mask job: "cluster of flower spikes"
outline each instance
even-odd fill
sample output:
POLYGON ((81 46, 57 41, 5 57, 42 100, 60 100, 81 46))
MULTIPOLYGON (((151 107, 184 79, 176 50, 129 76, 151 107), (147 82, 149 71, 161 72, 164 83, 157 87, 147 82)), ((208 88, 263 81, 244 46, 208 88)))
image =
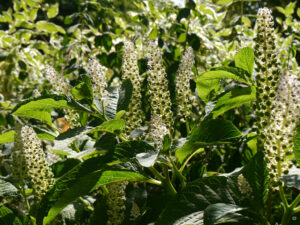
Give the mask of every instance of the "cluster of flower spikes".
MULTIPOLYGON (((64 78, 58 75, 58 74, 53 67, 49 66, 46 66, 45 72, 46 74, 46 79, 48 79, 53 87, 61 94, 63 94, 67 96, 70 96, 70 91, 72 88, 70 84, 63 79, 64 78)), ((73 110, 71 109, 64 109, 65 117, 66 121, 71 124, 71 127, 75 127, 80 126, 79 121, 78 123, 79 115, 79 114, 73 110)))
POLYGON ((124 118, 126 122, 126 125, 124 129, 125 136, 129 136, 132 131, 142 125, 143 113, 142 108, 141 110, 142 104, 141 87, 142 79, 139 73, 138 63, 137 58, 137 52, 132 42, 126 41, 124 45, 124 51, 122 69, 123 74, 122 77, 124 79, 130 79, 133 86, 133 89, 130 103, 129 104, 128 110, 125 115, 124 118))
POLYGON ((125 211, 126 207, 125 204, 126 198, 125 191, 127 184, 128 186, 128 181, 124 181, 122 182, 112 183, 107 185, 107 188, 109 192, 106 196, 107 215, 108 221, 107 220, 107 225, 118 225, 123 223, 125 216, 125 211))
POLYGON ((270 118, 271 112, 275 105, 276 89, 280 73, 280 66, 279 61, 277 57, 278 53, 274 40, 275 39, 273 26, 274 26, 273 18, 271 14, 271 10, 267 8, 261 8, 258 10, 257 29, 257 33, 255 49, 255 57, 257 69, 256 82, 257 89, 256 94, 256 113, 257 123, 258 145, 261 150, 263 147, 263 141, 265 137, 264 129, 270 122, 270 118))
POLYGON ((185 52, 182 58, 180 65, 179 64, 178 74, 176 77, 176 82, 177 102, 178 106, 177 107, 177 116, 180 117, 183 122, 190 116, 190 112, 192 107, 193 99, 192 93, 190 89, 190 80, 194 79, 193 78, 193 75, 192 68, 194 64, 194 55, 193 50, 190 46, 185 52))
POLYGON ((88 62, 87 72, 88 72, 90 79, 92 83, 93 90, 96 95, 100 100, 104 100, 104 99, 108 94, 108 92, 106 90, 107 86, 106 77, 107 68, 101 65, 95 57, 92 57, 88 62))
POLYGON ((14 149, 12 156, 13 162, 13 173, 15 178, 20 185, 24 185, 24 179, 29 179, 31 185, 37 201, 39 202, 43 196, 50 188, 54 182, 54 176, 47 162, 46 156, 41 146, 41 142, 32 127, 26 126, 22 126, 18 124, 16 127, 16 131, 14 149))
POLYGON ((170 93, 168 89, 168 84, 167 75, 163 64, 162 53, 160 49, 154 41, 149 42, 147 57, 148 63, 148 85, 149 95, 151 110, 151 114, 154 119, 160 117, 163 124, 164 124, 169 131, 172 127, 173 123, 173 114, 171 110, 171 104, 170 93))
POLYGON ((278 84, 278 88, 275 101, 276 105, 271 114, 270 124, 265 129, 266 138, 264 143, 265 159, 270 176, 271 183, 271 187, 276 190, 281 183, 280 176, 288 173, 288 169, 292 166, 291 162, 286 160, 288 156, 293 154, 293 137, 296 132, 296 127, 300 117, 300 81, 297 76, 289 72, 283 74, 280 78, 278 84))
POLYGON ((244 174, 240 174, 238 177, 238 184, 240 192, 244 195, 249 196, 252 194, 252 189, 250 185, 246 179, 243 175, 244 174))

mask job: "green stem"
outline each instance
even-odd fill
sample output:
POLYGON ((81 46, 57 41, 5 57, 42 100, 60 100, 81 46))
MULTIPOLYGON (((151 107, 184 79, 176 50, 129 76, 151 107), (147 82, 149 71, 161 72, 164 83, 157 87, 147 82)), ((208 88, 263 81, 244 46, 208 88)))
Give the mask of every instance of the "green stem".
POLYGON ((287 209, 289 206, 286 198, 284 193, 282 185, 280 185, 279 188, 279 192, 281 200, 283 203, 284 209, 287 209))
POLYGON ((300 194, 298 194, 298 195, 294 201, 292 202, 290 206, 292 207, 290 208, 293 208, 294 210, 298 210, 297 209, 298 208, 299 208, 298 205, 300 202, 300 194), (294 207, 297 207, 296 208, 294 207))
POLYGON ((186 120, 186 124, 187 134, 189 134, 191 130, 190 127, 189 123, 188 118, 186 120))
POLYGON ((172 184, 171 180, 170 180, 168 168, 167 166, 164 166, 164 172, 166 177, 164 181, 165 186, 168 192, 169 195, 170 193, 170 196, 174 196, 178 193, 177 192, 173 185, 172 184))
POLYGON ((162 182, 166 179, 152 166, 153 167, 149 167, 149 169, 153 174, 156 178, 162 182))
POLYGON ((179 170, 179 171, 181 174, 186 165, 193 156, 203 151, 205 149, 201 148, 197 150, 188 157, 179 170))
POLYGON ((284 213, 281 223, 281 225, 289 225, 289 222, 293 214, 293 209, 290 207, 284 209, 284 213))
POLYGON ((182 174, 178 169, 174 161, 173 161, 171 156, 169 155, 168 157, 171 162, 172 166, 172 169, 175 175, 178 177, 182 188, 185 187, 186 183, 185 182, 185 178, 182 174))
MULTIPOLYGON (((21 192, 25 201, 25 203, 29 213, 30 213, 30 209, 31 209, 29 202, 26 195, 25 190, 22 184, 21 191, 21 192)), ((31 221, 33 225, 36 225, 36 221, 35 218, 30 215, 29 216, 31 221)))

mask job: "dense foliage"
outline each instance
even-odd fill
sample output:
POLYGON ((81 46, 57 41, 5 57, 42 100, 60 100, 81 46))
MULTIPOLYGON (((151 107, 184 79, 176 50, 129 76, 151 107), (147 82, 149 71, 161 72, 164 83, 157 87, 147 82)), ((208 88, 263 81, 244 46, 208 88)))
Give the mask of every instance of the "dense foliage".
POLYGON ((187 0, 181 6, 172 1, 124 0, 76 0, 9 0, 0 4, 0 225, 81 224, 139 224, 176 225, 191 224, 260 224, 298 224, 300 219, 300 78, 300 6, 298 1, 214 0, 187 0))

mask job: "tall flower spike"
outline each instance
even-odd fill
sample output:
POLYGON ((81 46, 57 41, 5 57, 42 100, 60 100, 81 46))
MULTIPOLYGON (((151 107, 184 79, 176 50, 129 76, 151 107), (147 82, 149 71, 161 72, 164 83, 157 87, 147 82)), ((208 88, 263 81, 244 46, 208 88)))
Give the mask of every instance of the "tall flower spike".
MULTIPOLYGON (((49 66, 46 66, 45 73, 46 73, 46 77, 50 82, 53 87, 61 94, 63 94, 69 96, 70 96, 70 91, 72 88, 72 86, 67 82, 62 78, 64 77, 59 76, 53 67, 49 66)), ((74 127, 80 126, 79 121, 78 123, 79 115, 79 114, 73 110, 71 109, 64 109, 65 117, 66 121, 71 124, 71 128, 74 127)))
POLYGON ((87 71, 91 80, 92 84, 93 90, 97 97, 101 100, 107 96, 108 94, 106 90, 107 86, 106 77, 107 68, 101 65, 95 57, 94 57, 90 59, 89 58, 88 64, 87 71))
POLYGON ((29 179, 30 182, 37 201, 40 201, 42 197, 50 188, 54 184, 53 174, 47 162, 45 153, 41 147, 41 142, 34 131, 31 127, 27 126, 22 127, 19 125, 16 129, 15 147, 14 151, 12 155, 13 159, 13 172, 16 179, 20 181, 22 179, 21 183, 19 182, 20 185, 24 185, 23 179, 29 179))
POLYGON ((134 46, 132 42, 127 41, 124 45, 124 51, 122 69, 123 75, 123 79, 130 79, 132 83, 133 87, 132 95, 130 103, 128 108, 129 108, 125 115, 125 121, 127 121, 126 125, 124 129, 126 135, 129 136, 132 131, 142 125, 142 119, 143 113, 141 109, 142 104, 141 97, 142 99, 141 92, 141 85, 142 79, 139 74, 139 70, 137 62, 137 53, 134 46))
POLYGON ((125 217, 125 212, 126 208, 125 203, 126 199, 125 190, 128 183, 128 181, 122 181, 124 182, 112 183, 107 185, 107 188, 109 192, 106 197, 107 213, 107 219, 108 217, 107 225, 117 225, 122 224, 123 221, 125 217))
POLYGON ((285 74, 280 77, 278 85, 277 96, 275 101, 276 105, 271 114, 271 122, 269 126, 265 129, 266 137, 264 145, 265 151, 265 159, 269 171, 271 183, 271 187, 277 189, 281 182, 279 178, 284 174, 288 174, 288 170, 291 165, 290 161, 286 161, 286 156, 293 154, 293 136, 295 135, 297 122, 299 121, 300 115, 300 81, 296 75, 285 74))
POLYGON ((256 94, 256 112, 257 122, 258 144, 260 148, 263 146, 263 140, 265 136, 264 129, 270 122, 270 118, 271 112, 274 107, 275 102, 274 101, 276 93, 276 88, 280 72, 280 66, 277 57, 278 54, 274 40, 274 31, 273 24, 274 26, 273 18, 271 14, 271 10, 267 8, 260 8, 258 12, 257 27, 257 33, 255 49, 255 56, 257 69, 256 82, 257 89, 256 94))
POLYGON ((194 79, 193 78, 193 75, 192 68, 194 64, 194 55, 193 50, 190 46, 186 51, 182 58, 181 62, 179 66, 178 74, 176 77, 176 81, 177 103, 178 104, 177 111, 177 115, 182 118, 180 119, 184 121, 183 122, 187 119, 186 118, 190 116, 190 111, 192 107, 193 100, 192 97, 192 93, 190 89, 190 80, 194 79))
POLYGON ((164 68, 162 56, 162 52, 161 51, 155 42, 150 42, 148 49, 147 57, 148 61, 148 83, 150 99, 151 111, 152 116, 160 116, 167 129, 171 129, 173 122, 173 114, 171 110, 171 105, 170 94, 168 88, 168 84, 167 75, 164 68))

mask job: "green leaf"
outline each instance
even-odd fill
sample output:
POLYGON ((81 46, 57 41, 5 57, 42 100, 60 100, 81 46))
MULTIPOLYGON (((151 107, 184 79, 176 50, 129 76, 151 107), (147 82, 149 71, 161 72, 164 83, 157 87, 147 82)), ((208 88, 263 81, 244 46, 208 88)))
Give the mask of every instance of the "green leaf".
POLYGON ((250 185, 252 189, 254 198, 253 201, 254 204, 257 209, 263 209, 264 206, 268 196, 268 188, 269 184, 268 177, 268 173, 264 159, 264 156, 262 152, 258 152, 249 162, 243 169, 242 173, 250 185))
POLYGON ((217 203, 222 203, 238 205, 240 200, 240 196, 238 190, 238 186, 236 185, 231 177, 219 176, 212 176, 208 177, 204 177, 188 183, 184 189, 180 191, 175 199, 170 201, 165 209, 160 216, 156 224, 157 225, 172 225, 179 221, 188 215, 195 213, 196 215, 199 214, 210 205, 217 203))
POLYGON ((14 140, 15 131, 8 131, 10 132, 6 132, 0 135, 0 144, 7 143, 15 141, 14 140))
POLYGON ((2 179, 2 177, 0 177, 0 197, 14 196, 18 194, 18 191, 16 187, 10 183, 2 179))
MULTIPOLYGON (((210 95, 212 91, 217 92, 219 88, 221 79, 230 79, 240 81, 246 84, 248 84, 247 80, 245 78, 242 73, 237 75, 232 72, 238 70, 234 69, 228 69, 228 71, 222 70, 217 70, 218 68, 213 68, 215 69, 204 73, 197 78, 196 83, 197 91, 202 100, 206 103, 209 101, 209 95, 210 95)), ((224 68, 219 68, 221 69, 223 69, 224 68)))
POLYGON ((53 172, 55 178, 56 177, 60 177, 73 168, 81 162, 77 159, 71 158, 69 158, 62 161, 59 161, 51 165, 51 168, 53 172))
POLYGON ((300 125, 297 126, 297 131, 295 136, 294 137, 294 147, 293 152, 294 150, 295 157, 298 164, 300 167, 300 125))
POLYGON ((210 225, 228 223, 237 223, 241 225, 249 222, 249 218, 246 217, 239 213, 240 211, 244 210, 244 208, 231 204, 217 203, 215 204, 210 205, 205 209, 204 214, 204 225, 210 225))
POLYGON ((1 206, 0 209, 0 224, 3 225, 22 225, 21 221, 19 219, 13 212, 13 211, 6 207, 5 206, 1 206))
POLYGON ((50 22, 44 21, 39 21, 38 23, 37 21, 36 27, 37 31, 38 31, 42 32, 41 31, 49 33, 58 33, 58 32, 62 34, 65 34, 65 30, 62 27, 50 22))
POLYGON ((128 107, 131 99, 133 88, 133 86, 130 80, 131 79, 127 79, 123 81, 121 87, 119 91, 119 96, 117 106, 117 111, 124 110, 128 110, 128 107))
POLYGON ((111 120, 103 122, 103 123, 90 131, 91 133, 94 132, 98 131, 102 132, 106 132, 114 134, 117 132, 118 132, 122 131, 125 125, 125 121, 121 119, 117 119, 115 120, 111 120))
POLYGON ((285 16, 287 17, 291 16, 294 12, 294 11, 296 4, 296 0, 295 2, 291 2, 286 6, 285 11, 285 16))
POLYGON ((51 5, 47 11, 47 15, 49 19, 54 17, 58 14, 59 10, 59 6, 57 2, 56 4, 51 5))
POLYGON ((186 33, 181 33, 177 40, 179 43, 184 43, 186 40, 186 33))
POLYGON ((215 118, 227 111, 234 108, 247 103, 255 100, 256 98, 256 91, 255 87, 236 87, 223 95, 217 99, 217 102, 212 112, 213 118, 215 118))
POLYGON ((235 66, 241 68, 245 70, 251 75, 252 75, 254 66, 254 54, 253 50, 249 47, 245 47, 238 52, 235 57, 235 66))
POLYGON ((72 108, 70 107, 69 107, 66 100, 55 100, 51 98, 46 98, 44 99, 36 99, 28 101, 26 101, 17 105, 13 111, 13 115, 24 117, 37 119, 45 122, 49 125, 51 126, 52 125, 51 112, 53 108, 72 108))
POLYGON ((75 99, 77 100, 88 99, 92 100, 93 98, 93 91, 90 85, 87 84, 83 82, 79 84, 72 88, 71 92, 75 99))
POLYGON ((232 3, 234 0, 217 0, 216 4, 221 5, 227 5, 228 3, 228 5, 232 3))
POLYGON ((157 36, 158 32, 156 28, 153 28, 150 33, 148 37, 150 40, 153 40, 157 38, 157 36))
POLYGON ((222 143, 228 143, 232 139, 237 138, 241 136, 241 132, 229 121, 221 119, 214 119, 210 120, 207 120, 201 123, 200 126, 193 131, 190 138, 183 146, 176 150, 175 155, 181 164, 185 159, 188 156, 198 149, 202 147, 210 145, 214 145, 222 143))
POLYGON ((154 165, 158 156, 158 151, 157 151, 150 145, 145 142, 141 141, 129 141, 127 142, 123 142, 119 144, 115 147, 114 156, 119 160, 126 162, 134 160, 135 161, 136 160, 141 166, 146 167, 150 167, 154 165))
POLYGON ((63 209, 79 197, 87 194, 95 190, 101 186, 110 183, 115 182, 126 181, 124 180, 133 181, 146 181, 149 179, 144 176, 140 174, 136 173, 132 171, 121 169, 115 169, 107 166, 106 163, 110 161, 108 157, 97 157, 95 158, 91 158, 76 166, 59 179, 57 181, 53 187, 43 198, 38 211, 37 220, 37 225, 43 224, 45 225, 50 223, 59 213, 63 209))

